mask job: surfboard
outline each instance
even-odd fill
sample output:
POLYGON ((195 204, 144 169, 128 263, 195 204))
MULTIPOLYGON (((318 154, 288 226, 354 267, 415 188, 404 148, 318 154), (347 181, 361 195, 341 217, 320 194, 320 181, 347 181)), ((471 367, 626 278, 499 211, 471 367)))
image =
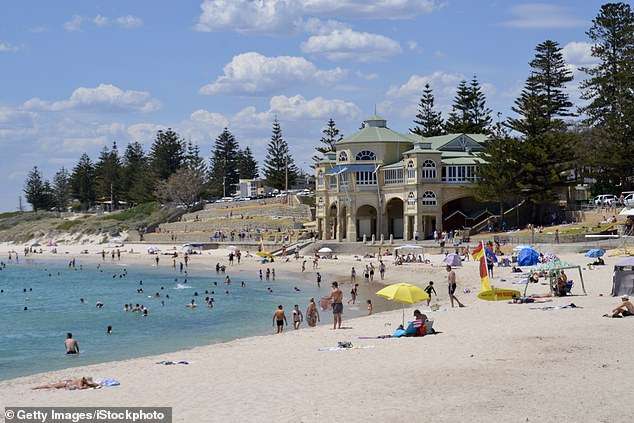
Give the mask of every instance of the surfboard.
POLYGON ((514 295, 518 297, 522 295, 518 290, 507 289, 495 288, 494 289, 483 291, 478 294, 478 298, 483 300, 490 301, 496 301, 511 300, 514 295))

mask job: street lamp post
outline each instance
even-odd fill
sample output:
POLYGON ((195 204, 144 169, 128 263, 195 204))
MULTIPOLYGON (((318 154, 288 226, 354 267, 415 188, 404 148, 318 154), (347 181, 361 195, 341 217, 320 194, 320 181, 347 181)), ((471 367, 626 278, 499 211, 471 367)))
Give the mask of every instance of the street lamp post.
POLYGON ((226 197, 226 176, 223 176, 223 197, 226 197))
POLYGON ((285 157, 285 189, 286 199, 286 203, 289 204, 288 181, 288 153, 285 157))

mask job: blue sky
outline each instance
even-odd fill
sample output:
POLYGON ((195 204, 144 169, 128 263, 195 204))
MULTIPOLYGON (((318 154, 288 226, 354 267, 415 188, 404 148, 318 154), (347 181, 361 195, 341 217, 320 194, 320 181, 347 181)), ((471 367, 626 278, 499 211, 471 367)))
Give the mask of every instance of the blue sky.
POLYGON ((355 132, 362 120, 377 111, 395 131, 405 132, 410 129, 424 83, 431 82, 439 110, 448 111, 458 82, 476 75, 485 90, 490 108, 506 117, 527 76, 535 45, 547 39, 558 41, 576 78, 568 89, 574 101, 579 96, 577 85, 586 76, 577 68, 593 64, 586 32, 603 2, 597 1, 556 1, 537 3, 495 0, 226 0, 137 1, 133 0, 0 1, 0 211, 16 210, 26 174, 36 164, 49 180, 63 166, 71 170, 84 151, 96 160, 100 150, 116 141, 122 150, 129 141, 139 141, 148 149, 157 130, 169 127, 198 144, 205 157, 209 157, 214 140, 226 125, 243 147, 250 146, 262 162, 276 114, 297 164, 307 169, 325 123, 332 116, 345 136, 355 132))

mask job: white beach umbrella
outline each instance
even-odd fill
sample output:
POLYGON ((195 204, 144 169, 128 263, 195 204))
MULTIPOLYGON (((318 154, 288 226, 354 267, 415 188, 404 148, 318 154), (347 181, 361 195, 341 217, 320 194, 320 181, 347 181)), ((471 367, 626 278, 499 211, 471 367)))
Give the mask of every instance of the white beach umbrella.
POLYGON ((324 247, 320 249, 317 251, 320 253, 332 253, 332 249, 331 249, 327 247, 324 247))

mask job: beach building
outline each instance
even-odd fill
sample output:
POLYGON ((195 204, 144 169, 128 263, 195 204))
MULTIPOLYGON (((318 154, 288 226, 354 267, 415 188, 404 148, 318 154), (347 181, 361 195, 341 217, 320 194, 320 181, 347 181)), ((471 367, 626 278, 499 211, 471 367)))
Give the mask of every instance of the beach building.
POLYGON ((328 153, 319 161, 315 170, 316 182, 316 211, 317 229, 322 240, 354 241, 361 240, 365 236, 368 240, 393 237, 408 240, 416 238, 422 239, 431 237, 435 230, 447 231, 471 227, 489 218, 492 214, 483 203, 477 202, 467 188, 476 181, 476 170, 480 160, 478 156, 484 148, 485 134, 454 134, 425 138, 412 134, 399 133, 389 128, 385 119, 374 115, 365 121, 362 128, 356 133, 337 142, 334 151, 328 153))

